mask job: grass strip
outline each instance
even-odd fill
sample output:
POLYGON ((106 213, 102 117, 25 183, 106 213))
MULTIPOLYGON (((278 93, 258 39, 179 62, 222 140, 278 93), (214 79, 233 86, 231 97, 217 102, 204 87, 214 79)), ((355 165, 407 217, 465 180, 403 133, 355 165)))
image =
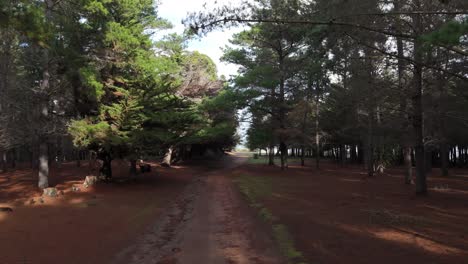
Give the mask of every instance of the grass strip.
POLYGON ((295 264, 304 264, 304 257, 302 253, 295 248, 294 242, 292 237, 286 226, 280 223, 278 218, 260 202, 261 199, 270 197, 273 192, 273 187, 272 180, 267 177, 262 177, 246 175, 241 175, 235 179, 235 183, 238 185, 241 192, 248 201, 250 206, 256 209, 259 217, 270 226, 275 240, 283 256, 287 259, 288 263, 295 264))

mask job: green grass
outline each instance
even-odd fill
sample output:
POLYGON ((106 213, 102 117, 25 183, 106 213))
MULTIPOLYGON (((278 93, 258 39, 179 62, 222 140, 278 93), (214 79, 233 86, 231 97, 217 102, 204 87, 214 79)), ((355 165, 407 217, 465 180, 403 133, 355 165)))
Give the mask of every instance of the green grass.
POLYGON ((250 157, 247 161, 248 164, 267 164, 268 162, 268 157, 264 156, 260 156, 262 157, 258 157, 258 159, 254 159, 253 157, 250 157))
MULTIPOLYGON (((252 154, 252 156, 247 160, 247 164, 268 164, 269 159, 268 156, 261 156, 257 158, 259 159, 254 159, 252 154)), ((288 157, 288 160, 287 158, 288 163, 300 164, 301 160, 301 158, 293 157, 288 157)), ((275 156, 274 159, 275 164, 280 164, 280 158, 277 156, 275 156)), ((305 160, 309 160, 312 158, 305 158, 305 160)))
POLYGON ((272 192, 272 183, 270 178, 266 177, 258 177, 247 175, 243 175, 238 177, 235 181, 238 185, 242 193, 248 198, 251 203, 255 203, 259 199, 271 196, 272 192))
POLYGON ((275 224, 277 225, 273 225, 274 236, 276 240, 279 244, 280 250, 281 250, 283 255, 286 256, 289 261, 293 260, 302 259, 303 257, 302 253, 300 252, 295 248, 293 240, 290 234, 287 229, 287 227, 281 224, 275 224))
POLYGON ((273 184, 272 179, 268 177, 264 177, 245 175, 240 175, 235 181, 243 194, 249 202, 251 207, 256 209, 259 216, 263 221, 271 226, 273 232, 273 236, 277 243, 280 250, 284 257, 286 257, 289 263, 304 264, 304 258, 302 253, 295 248, 293 239, 286 226, 280 223, 278 218, 260 202, 261 199, 270 197, 273 192, 273 184))

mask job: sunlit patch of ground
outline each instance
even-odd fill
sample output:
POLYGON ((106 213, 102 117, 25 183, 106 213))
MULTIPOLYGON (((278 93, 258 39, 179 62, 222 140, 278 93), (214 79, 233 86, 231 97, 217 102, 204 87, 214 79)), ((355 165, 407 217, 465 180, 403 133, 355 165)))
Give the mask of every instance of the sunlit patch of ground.
POLYGON ((382 231, 374 232, 374 235, 379 238, 382 239, 394 242, 399 243, 405 244, 412 247, 418 247, 426 251, 431 252, 437 254, 444 254, 448 255, 461 254, 465 252, 457 248, 452 247, 439 243, 430 240, 413 234, 408 234, 397 231, 387 230, 382 231))

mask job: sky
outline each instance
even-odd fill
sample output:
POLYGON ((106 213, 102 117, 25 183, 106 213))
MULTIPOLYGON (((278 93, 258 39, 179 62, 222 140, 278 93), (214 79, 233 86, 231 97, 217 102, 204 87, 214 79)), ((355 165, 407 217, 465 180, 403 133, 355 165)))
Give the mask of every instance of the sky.
MULTIPOLYGON (((160 4, 158 7, 158 13, 160 17, 169 20, 174 26, 174 28, 164 33, 183 33, 184 27, 180 22, 186 17, 187 13, 201 11, 207 9, 216 5, 230 4, 235 5, 241 1, 239 0, 170 0, 160 0, 160 4), (206 9, 202 6, 206 3, 206 9)), ((191 40, 188 44, 188 50, 192 51, 196 50, 211 57, 216 64, 218 69, 218 75, 224 75, 228 77, 236 74, 238 68, 236 65, 228 64, 221 62, 220 59, 222 55, 222 48, 229 44, 229 40, 233 34, 240 31, 240 27, 235 29, 229 29, 222 31, 215 31, 200 39, 191 40)))

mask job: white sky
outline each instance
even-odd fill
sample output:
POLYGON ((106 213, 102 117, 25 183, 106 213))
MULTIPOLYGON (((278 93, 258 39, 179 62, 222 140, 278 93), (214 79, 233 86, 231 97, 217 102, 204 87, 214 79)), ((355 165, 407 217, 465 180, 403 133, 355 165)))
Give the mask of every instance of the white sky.
MULTIPOLYGON (((195 12, 204 10, 203 6, 206 2, 206 10, 216 5, 230 4, 235 5, 241 1, 239 0, 170 0, 160 0, 160 4, 158 7, 158 13, 160 17, 169 20, 175 27, 167 33, 175 32, 180 34, 184 32, 184 27, 181 22, 189 12, 195 12)), ((193 40, 188 43, 188 50, 192 51, 196 50, 211 57, 212 60, 216 63, 218 70, 218 75, 224 75, 228 77, 237 73, 238 66, 220 62, 220 58, 222 55, 222 48, 229 44, 229 40, 233 34, 242 30, 238 28, 221 31, 212 32, 199 40, 193 40)))

